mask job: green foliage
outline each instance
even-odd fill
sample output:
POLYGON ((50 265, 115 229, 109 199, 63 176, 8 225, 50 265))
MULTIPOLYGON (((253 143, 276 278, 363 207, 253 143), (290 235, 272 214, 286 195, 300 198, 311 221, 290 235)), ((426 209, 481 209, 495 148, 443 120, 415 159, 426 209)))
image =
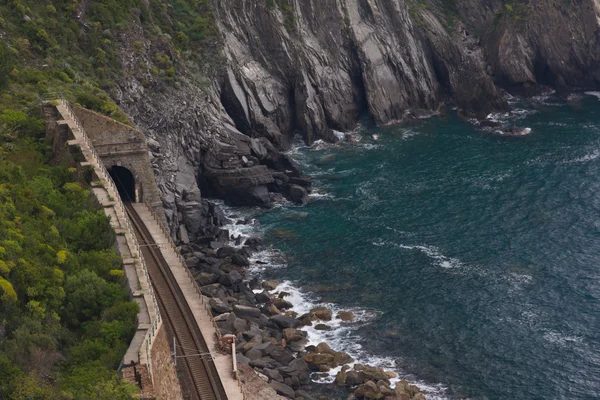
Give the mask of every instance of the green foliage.
POLYGON ((137 304, 129 301, 118 256, 113 248, 114 236, 106 216, 94 208, 89 190, 76 181, 77 170, 61 166, 49 166, 43 141, 44 131, 38 118, 22 111, 7 109, 0 113, 1 125, 12 132, 2 142, 0 149, 0 317, 0 324, 5 334, 0 336, 0 399, 131 399, 132 389, 117 377, 116 369, 136 329, 137 304))
POLYGON ((4 42, 0 42, 0 92, 7 87, 9 80, 10 74, 14 67, 14 56, 4 42))

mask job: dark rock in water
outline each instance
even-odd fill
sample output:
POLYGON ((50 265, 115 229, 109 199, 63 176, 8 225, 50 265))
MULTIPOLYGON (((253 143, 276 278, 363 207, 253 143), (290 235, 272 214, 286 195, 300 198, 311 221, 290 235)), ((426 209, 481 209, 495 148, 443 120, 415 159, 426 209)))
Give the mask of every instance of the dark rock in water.
POLYGON ((246 240, 245 245, 254 250, 255 250, 260 246, 262 242, 260 239, 256 238, 250 238, 246 240))
POLYGON ((273 175, 274 179, 281 182, 281 184, 286 184, 290 182, 290 177, 284 173, 282 172, 274 172, 273 175))
POLYGON ((301 322, 294 318, 288 316, 282 315, 278 315, 270 318, 270 320, 274 322, 280 329, 291 328, 296 328, 300 326, 301 326, 301 322))
POLYGON ((312 179, 310 176, 302 175, 303 176, 294 177, 294 176, 289 178, 289 183, 295 185, 297 185, 301 186, 305 188, 309 188, 312 184, 312 179))
POLYGON ((355 316, 353 315, 355 314, 349 311, 339 311, 336 316, 339 320, 340 319, 345 322, 350 322, 354 321, 355 316))
POLYGON ((278 229, 274 229, 273 232, 274 236, 278 239, 284 240, 288 240, 295 239, 297 235, 292 231, 290 229, 284 228, 280 228, 278 229))
POLYGON ((329 154, 322 157, 314 163, 317 165, 321 165, 320 166, 331 164, 335 162, 337 157, 336 154, 329 154))
POLYGON ((270 384, 277 393, 286 397, 293 399, 295 398, 295 394, 294 390, 290 387, 280 382, 276 381, 271 381, 270 384))
POLYGON ((497 121, 486 119, 487 120, 483 120, 479 121, 479 125, 482 127, 499 127, 501 124, 497 121))
POLYGON ((304 187, 297 185, 290 185, 288 188, 288 192, 290 199, 291 200, 296 203, 301 204, 306 204, 308 201, 308 195, 307 191, 304 187))
POLYGON ((324 321, 330 321, 332 318, 332 313, 331 309, 324 307, 316 307, 312 309, 311 308, 311 313, 315 314, 318 318, 324 321))
POLYGON ((314 326, 316 327, 313 327, 317 330, 328 331, 332 330, 331 326, 324 324, 321 323, 314 326))
POLYGON ((217 250, 217 256, 221 259, 231 256, 235 254, 237 250, 234 248, 229 246, 225 246, 220 248, 217 250))

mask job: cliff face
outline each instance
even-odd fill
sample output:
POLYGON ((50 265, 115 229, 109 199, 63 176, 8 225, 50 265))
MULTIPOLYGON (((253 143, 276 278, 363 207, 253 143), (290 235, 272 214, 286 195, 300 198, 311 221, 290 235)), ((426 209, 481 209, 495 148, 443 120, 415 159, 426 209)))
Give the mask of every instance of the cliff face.
POLYGON ((159 49, 179 58, 165 41, 149 40, 141 24, 134 24, 128 33, 119 38, 123 67, 138 78, 121 81, 120 105, 151 138, 153 162, 169 217, 174 224, 201 214, 199 184, 204 193, 221 197, 232 203, 269 204, 269 190, 289 195, 291 181, 309 186, 291 162, 275 150, 287 148, 296 132, 309 143, 317 139, 335 140, 332 130, 351 130, 362 112, 367 111, 376 123, 384 124, 434 112, 443 102, 453 102, 464 116, 483 117, 493 111, 508 109, 502 89, 530 94, 547 85, 563 91, 571 87, 598 87, 600 83, 600 0, 542 0, 530 1, 478 0, 430 1, 377 0, 230 0, 214 2, 214 15, 221 40, 219 66, 208 80, 181 63, 175 84, 165 85, 150 73, 149 54, 159 49), (147 71, 140 74, 140 64, 148 64, 147 71))

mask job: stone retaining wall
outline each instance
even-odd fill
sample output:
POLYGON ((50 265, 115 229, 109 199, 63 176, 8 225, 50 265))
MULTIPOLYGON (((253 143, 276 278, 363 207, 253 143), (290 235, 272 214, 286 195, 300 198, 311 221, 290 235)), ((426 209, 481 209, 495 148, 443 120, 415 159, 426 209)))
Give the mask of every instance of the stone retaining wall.
MULTIPOLYGON (((125 212, 124 206, 114 185, 91 141, 86 135, 83 127, 66 102, 62 101, 46 103, 44 107, 47 137, 52 144, 55 161, 79 168, 81 177, 91 184, 93 193, 101 207, 111 220, 111 225, 117 234, 116 248, 123 260, 123 266, 127 279, 128 291, 141 308, 137 316, 138 328, 122 361, 121 373, 123 378, 140 387, 140 399, 183 399, 181 389, 171 355, 166 331, 138 243, 125 212)), ((104 126, 112 126, 107 121, 103 121, 104 126)), ((132 128, 125 135, 134 134, 132 128)), ((147 167, 152 172, 148 162, 147 167)))

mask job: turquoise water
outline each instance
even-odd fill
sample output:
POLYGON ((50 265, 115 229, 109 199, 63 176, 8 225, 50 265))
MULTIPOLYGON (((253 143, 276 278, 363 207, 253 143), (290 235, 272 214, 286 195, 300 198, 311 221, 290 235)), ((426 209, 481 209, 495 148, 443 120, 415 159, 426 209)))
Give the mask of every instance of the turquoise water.
POLYGON ((456 117, 432 118, 411 126, 361 129, 361 143, 317 150, 301 149, 295 155, 313 177, 316 189, 322 194, 305 207, 283 206, 259 217, 265 231, 287 228, 296 236, 286 240, 267 234, 267 243, 285 252, 288 265, 268 270, 271 277, 291 280, 299 287, 339 306, 377 311, 377 317, 358 330, 363 347, 373 354, 391 357, 410 378, 445 387, 447 398, 500 399, 600 399, 600 102, 593 96, 569 103, 546 99, 515 122, 533 129, 530 136, 504 137, 481 131, 456 117), (331 153, 336 154, 335 163, 318 166, 315 161, 331 153), (290 211, 308 213, 290 218, 290 211), (381 137, 375 142, 369 137, 376 132, 381 137))

